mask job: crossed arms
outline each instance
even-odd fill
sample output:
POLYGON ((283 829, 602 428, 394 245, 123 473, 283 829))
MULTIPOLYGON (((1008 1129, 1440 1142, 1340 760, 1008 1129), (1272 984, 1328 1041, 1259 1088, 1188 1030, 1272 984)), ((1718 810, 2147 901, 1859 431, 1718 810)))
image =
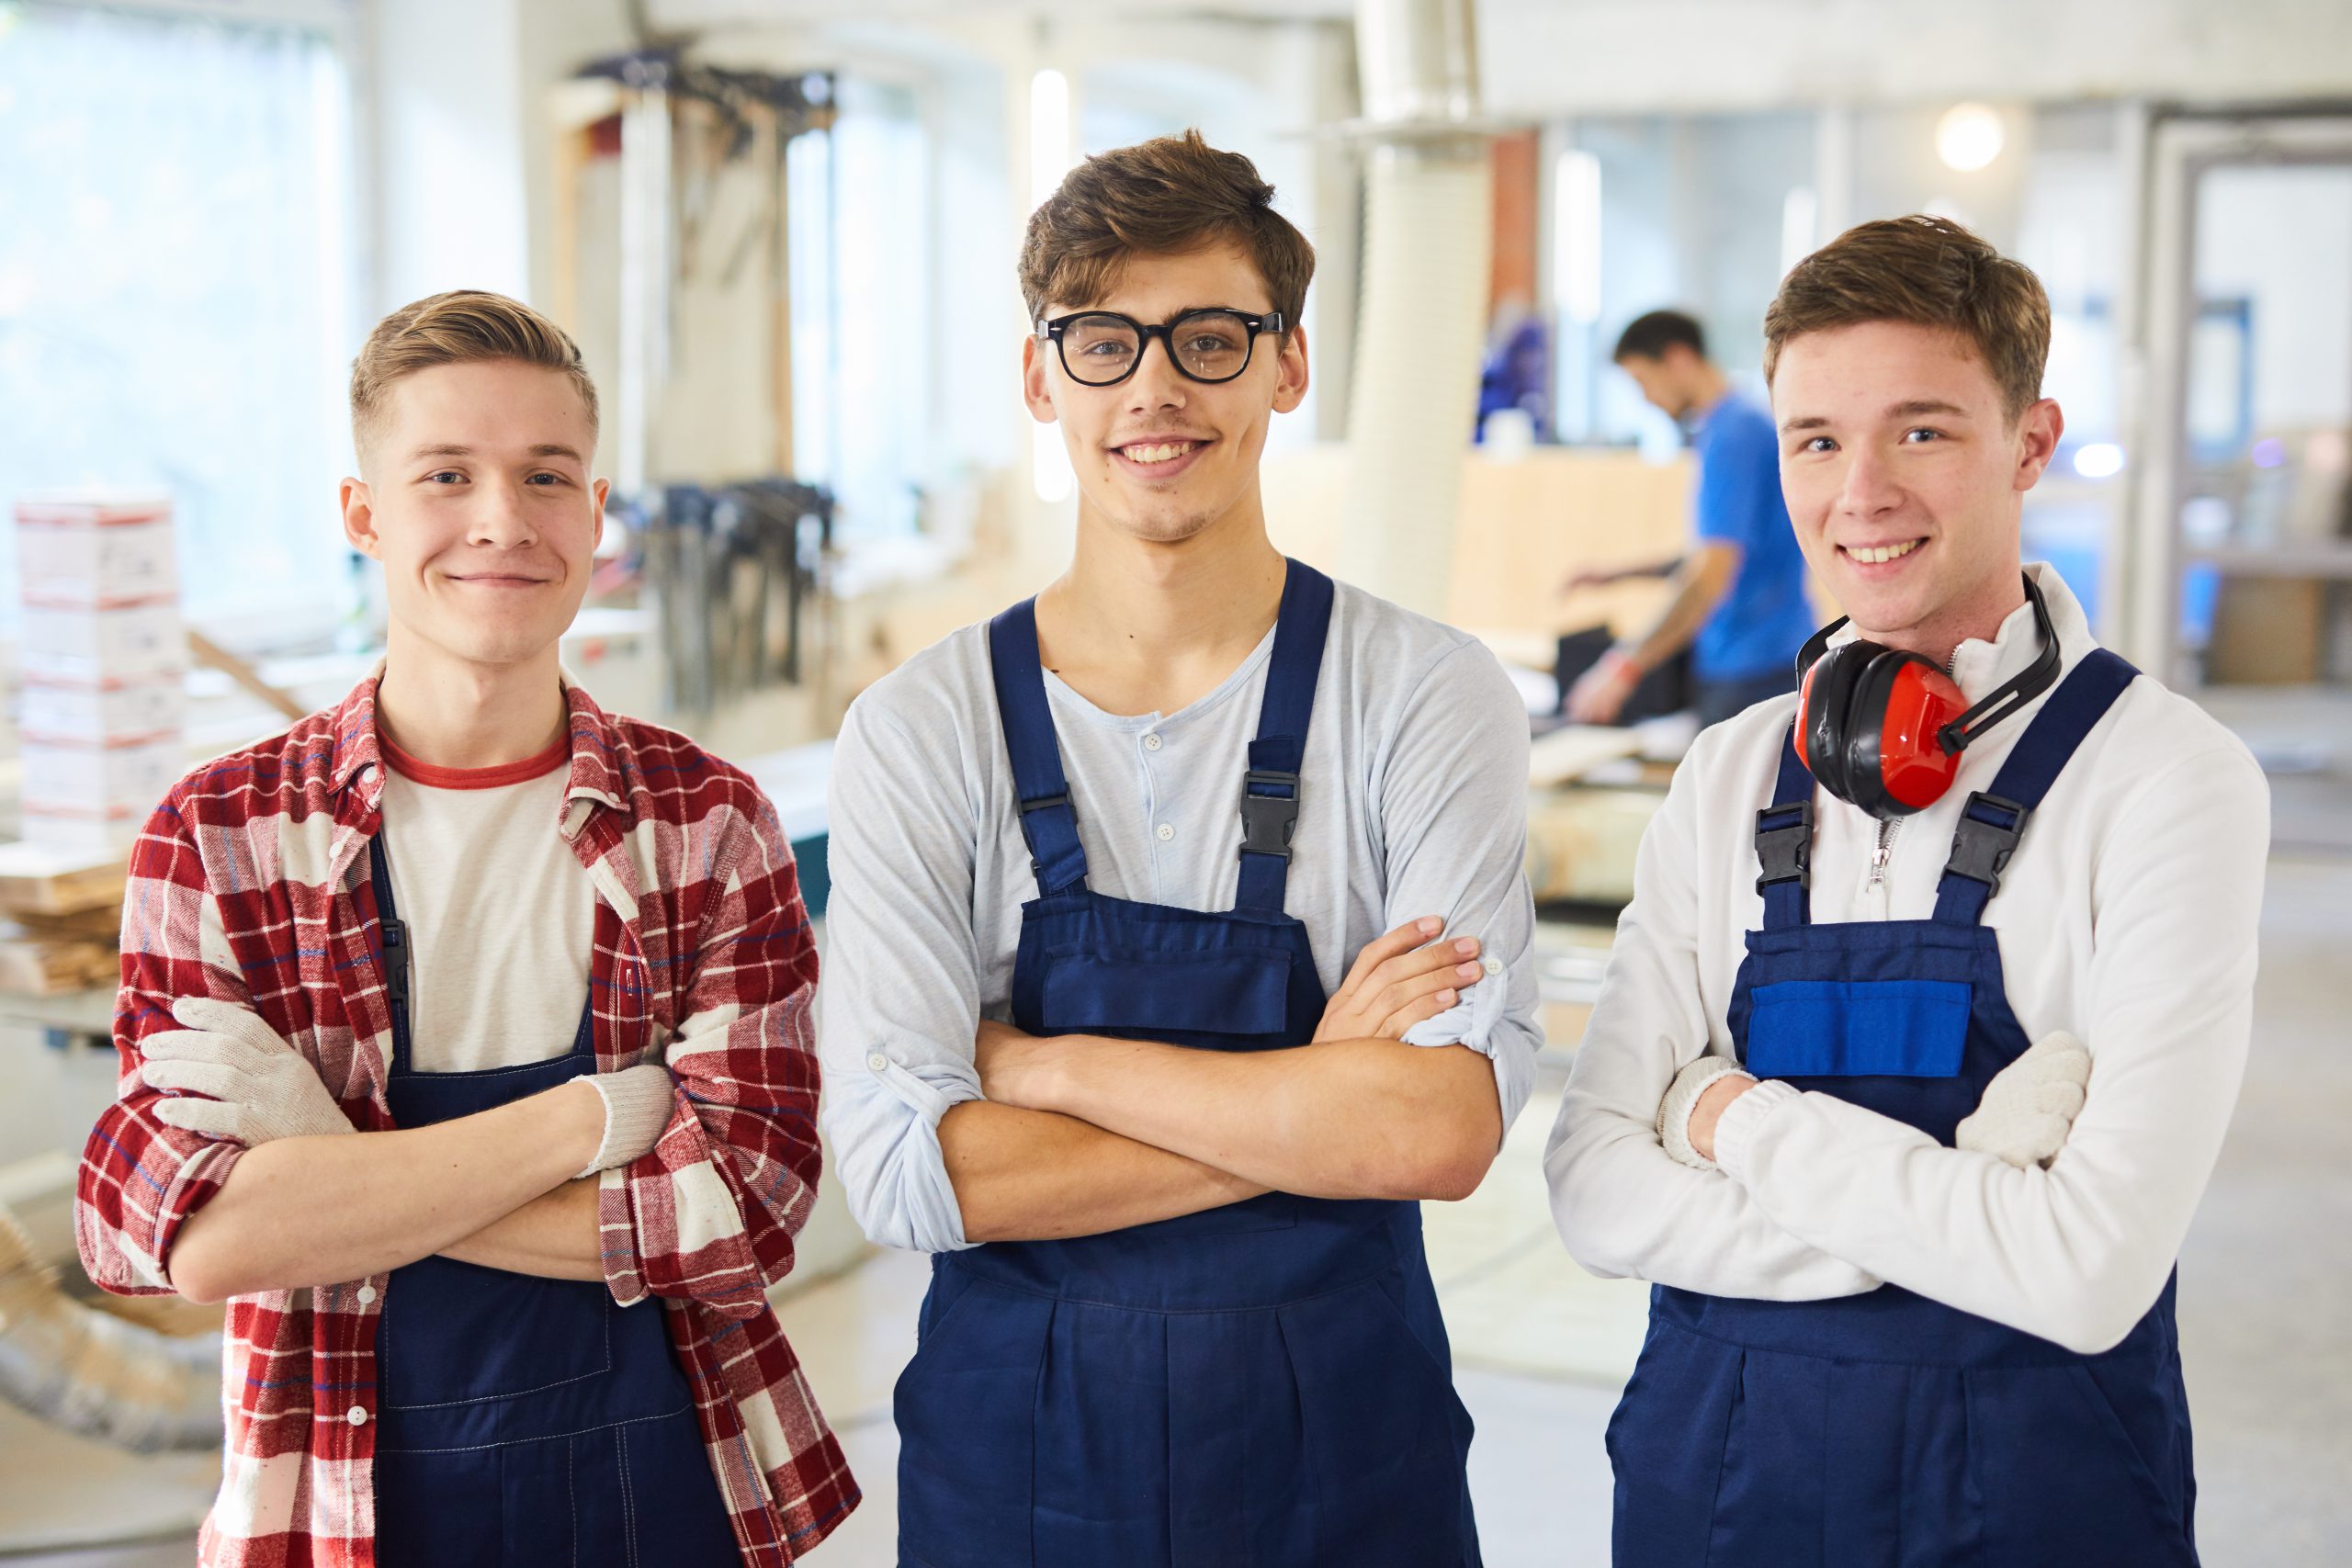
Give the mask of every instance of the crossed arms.
POLYGON ((1741 846, 1709 841, 1699 818, 1704 783, 1687 766, 1641 848, 1636 890, 1545 1156, 1555 1222, 1570 1251, 1588 1269, 1726 1296, 1805 1301, 1858 1293, 1888 1282, 2088 1354, 2117 1344, 2159 1295, 2222 1142, 2247 1044, 2267 804, 2259 773, 2241 750, 2216 750, 2177 758, 2116 803, 2088 871, 2092 950, 2072 1023, 2097 1061, 2064 1151, 2044 1168, 1941 1145, 1908 1126, 1830 1096, 1766 1083, 1735 1100, 1714 1134, 1720 1170, 1695 1170, 1668 1158, 1653 1122, 1670 1081, 1703 1051, 1728 1049, 1702 998, 1702 879, 1741 846))
MULTIPOLYGON (((629 1147, 605 1146, 605 1097, 583 1079, 479 1114, 413 1130, 352 1133, 308 1055, 267 1093, 217 1083, 198 1102, 147 1083, 145 1046, 186 1023, 173 1010, 193 998, 242 1015, 288 1053, 289 1019, 264 1022, 212 890, 216 875, 250 888, 253 869, 209 870, 185 821, 195 803, 175 797, 151 821, 133 855, 115 1040, 123 1067, 120 1098, 103 1113, 84 1154, 76 1228, 85 1267, 101 1287, 124 1293, 180 1292, 202 1300, 364 1279, 436 1253, 512 1271, 605 1282, 624 1304, 650 1294, 691 1299, 733 1317, 762 1311, 763 1288, 790 1270, 793 1235, 812 1204, 820 1155, 813 1126, 818 1081, 808 1019, 815 956, 785 839, 765 803, 714 819, 696 923, 671 934, 688 963, 662 1056, 674 1088, 656 1091, 656 1126, 629 1147), (243 1094, 270 1135, 240 1137, 177 1125, 165 1105, 228 1107, 243 1094), (288 1118, 288 1103, 307 1095, 325 1100, 325 1112, 288 1118), (619 1161, 589 1180, 574 1178, 609 1155, 619 1161)), ((355 1089, 367 1076, 347 1061, 333 1076, 355 1089)), ((238 853, 233 835, 211 834, 215 852, 238 853)), ((356 924, 330 940, 357 944, 356 924)))
POLYGON ((938 1129, 968 1241, 1078 1236, 1194 1212, 1277 1190, 1329 1198, 1460 1199, 1474 1190, 1498 1149, 1503 1131, 1492 1063, 1464 1046, 1418 1047, 1402 1042, 1411 1026, 1456 1006, 1457 994, 1485 979, 1476 938, 1438 939, 1443 923, 1433 917, 1401 927, 1363 951, 1311 1044, 1288 1050, 1231 1054, 1078 1034, 1038 1039, 988 1021, 977 1029, 976 1062, 986 1096, 951 1108, 938 1129))
MULTIPOLYGON (((1466 1194, 1487 1168, 1533 1077, 1532 912, 1523 874, 1526 716, 1506 676, 1476 644, 1464 644, 1382 718, 1397 726, 1375 802, 1384 884, 1353 912, 1360 943, 1310 1044, 1235 1054, 1082 1035, 1032 1040, 1001 1022, 1012 937, 975 908, 1028 896, 1016 829, 974 781, 1002 766, 995 736, 967 722, 988 702, 955 690, 874 691, 852 708, 835 753, 824 1041, 827 1133, 854 1214, 877 1242, 937 1252, 987 1241, 1082 1235, 1216 1207, 1274 1190, 1324 1197, 1444 1198, 1466 1194)), ((1347 910, 1303 912, 1326 944, 1347 910)), ((1333 834, 1311 851, 1324 866, 1348 841, 1333 834)))

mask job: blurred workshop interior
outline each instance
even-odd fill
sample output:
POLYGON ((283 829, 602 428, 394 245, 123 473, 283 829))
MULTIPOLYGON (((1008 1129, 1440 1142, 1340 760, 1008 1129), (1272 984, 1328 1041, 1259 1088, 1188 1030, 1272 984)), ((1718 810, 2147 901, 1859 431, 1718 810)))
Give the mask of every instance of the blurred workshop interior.
MULTIPOLYGON (((126 843, 174 779, 343 696, 384 645, 382 581, 337 528, 351 358, 386 310, 447 288, 509 293, 574 333, 605 400, 596 472, 613 483, 594 581, 562 656, 605 708, 666 724, 748 769, 776 805, 822 944, 831 746, 851 701, 915 652, 1038 590, 1068 561, 1079 498, 1058 433, 1022 406, 1016 254, 1027 217, 1083 156, 1190 129, 1253 160, 1317 253, 1305 402, 1272 424, 1261 471, 1270 535, 1286 554, 1484 639, 1521 689, 1533 738, 1526 807, 1545 1032, 1535 1092, 1477 1192, 1426 1210, 1429 1257, 1476 1435, 1469 1475, 1491 1568, 1607 1562, 1611 1484, 1601 1433, 1644 1337, 1646 1287, 1586 1274, 1561 1247, 1539 1167, 1649 823, 1700 725, 1687 658, 1652 672, 1606 726, 1570 720, 1577 682, 1670 600, 1692 535, 1690 435, 1618 361, 1627 324, 1669 309, 1703 329, 1703 363, 1760 403, 1764 310, 1789 268, 1858 221, 1919 211, 1955 218, 2039 274, 2052 306, 2046 393, 2065 411, 2057 457, 2023 504, 2023 555, 2061 573, 2101 640, 2202 705, 2253 750, 2274 802, 2252 1051, 2231 1135, 2179 1261, 2179 1330, 2197 1427, 2199 1542, 2212 1564, 2324 1564, 2352 1557, 2352 1349, 2341 1329, 2352 1277, 2352 1057, 2344 1053, 2352 946, 2352 10, 2338 0, 1989 0, 1949 12, 1850 0, 0 0, 0 1562, 76 1568, 185 1565, 220 1480, 220 1308, 101 1296, 74 1260, 75 1162, 118 1082, 114 1030, 126 843)), ((929 1261, 862 1236, 829 1174, 775 1305, 866 1494, 817 1562, 895 1563, 893 1383, 910 1354, 929 1261)))

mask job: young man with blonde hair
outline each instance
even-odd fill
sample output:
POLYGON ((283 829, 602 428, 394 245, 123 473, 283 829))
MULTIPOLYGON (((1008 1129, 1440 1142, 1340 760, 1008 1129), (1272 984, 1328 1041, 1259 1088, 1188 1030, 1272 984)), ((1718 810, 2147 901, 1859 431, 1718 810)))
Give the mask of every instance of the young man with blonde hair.
POLYGON ((2191 1567, 2195 1485, 2174 1314, 2174 1260, 2223 1139, 2247 1050, 2267 821, 2266 784, 2245 747, 2205 713, 2098 646, 2081 606, 2052 568, 2020 561, 2020 504, 2057 450, 2064 415, 2041 391, 2050 311, 2034 275, 1951 221, 1921 216, 1860 225, 1795 267, 1765 318, 1782 487, 1804 552, 1849 615, 1806 645, 1801 694, 1758 705, 1701 736, 1641 848, 1634 890, 1546 1157, 1557 1224, 1571 1252, 1593 1272, 1655 1281, 1648 1339, 1607 1437, 1616 1479, 1615 1562, 1626 1568, 2191 1567))
POLYGON ((124 1076, 85 1154, 76 1218, 84 1265, 104 1289, 228 1303, 226 1474, 199 1547, 206 1568, 785 1564, 819 1541, 858 1495, 763 1292, 787 1272, 820 1172, 809 1012, 817 963, 790 854, 771 807, 746 777, 674 734, 603 712, 558 666, 558 640, 582 604, 604 519, 594 390, 567 334, 510 299, 463 291, 422 299, 380 322, 355 363, 350 398, 360 475, 341 485, 345 533, 385 570, 390 617, 386 660, 339 705, 183 779, 152 818, 132 853, 116 1037, 124 1076))
POLYGON ((918 1350, 897 1388, 902 1562, 912 1568, 1469 1568, 1479 1561, 1464 1468, 1470 1437, 1420 1240, 1418 1200, 1464 1196, 1480 1179, 1531 1087, 1538 1033, 1523 848, 1527 718, 1506 676, 1476 641, 1286 560, 1269 540, 1257 469, 1272 416, 1296 408, 1308 385, 1302 312, 1313 254, 1248 161, 1188 133, 1089 158, 1032 217, 1019 270, 1030 321, 1021 386, 1034 418, 1058 423, 1080 487, 1074 560, 1035 598, 920 653, 859 698, 843 727, 833 783, 831 967, 823 1029, 828 1126, 854 1210, 876 1240, 935 1255, 918 1350))

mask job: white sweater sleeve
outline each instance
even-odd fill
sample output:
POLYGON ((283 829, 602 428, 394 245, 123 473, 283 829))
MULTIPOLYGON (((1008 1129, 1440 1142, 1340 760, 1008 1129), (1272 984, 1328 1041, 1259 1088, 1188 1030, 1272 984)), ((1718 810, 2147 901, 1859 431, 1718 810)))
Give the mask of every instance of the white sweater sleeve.
POLYGON ((1763 1213, 1792 1235, 1925 1296, 2090 1354, 2118 1344, 2158 1297, 2217 1156, 2238 1091, 2250 1031, 2258 915, 2268 836, 2267 788, 2249 756, 2232 747, 2183 757, 2119 804, 2092 852, 2093 950, 2078 1029, 2095 1058, 2086 1100, 2065 1147, 2048 1168, 2015 1169, 1986 1155, 1947 1148, 1905 1125, 1828 1096, 1770 1083, 1736 1100, 1716 1132, 1716 1157, 1763 1213))
POLYGON ((1668 1158, 1654 1128, 1658 1105, 1676 1072, 1707 1050, 1711 1032, 1700 990, 1694 859, 1697 853, 1698 770, 1685 765, 1644 838, 1637 857, 1634 897, 1621 918, 1611 962, 1544 1161, 1555 1224, 1569 1251, 1586 1269, 1605 1277, 1633 1277, 1714 1295, 1813 1301, 1876 1289, 1880 1280, 1782 1228, 1744 1188, 1719 1172, 1697 1170, 1668 1158))

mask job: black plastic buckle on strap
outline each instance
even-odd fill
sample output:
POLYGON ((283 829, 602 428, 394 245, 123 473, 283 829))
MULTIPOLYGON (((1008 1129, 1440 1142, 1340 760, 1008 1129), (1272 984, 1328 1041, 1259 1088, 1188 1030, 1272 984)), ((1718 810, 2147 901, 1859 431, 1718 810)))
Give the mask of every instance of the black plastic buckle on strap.
POLYGON ((1247 771, 1239 807, 1243 826, 1242 852, 1289 859, 1300 809, 1300 775, 1294 772, 1254 770, 1247 771), (1261 784, 1287 785, 1291 793, 1286 796, 1259 795, 1254 787, 1261 784))
POLYGON ((380 926, 381 957, 388 999, 396 1004, 404 1004, 408 1000, 410 967, 407 937, 404 923, 396 919, 382 919, 380 926))
POLYGON ((1986 885, 1989 897, 1999 887, 1999 874, 2014 853, 2032 808, 2017 802, 1979 791, 1972 794, 1962 812, 1944 874, 1964 876, 1986 885), (2008 816, 2006 822, 1986 820, 1976 815, 1981 807, 2008 816))
MULTIPOLYGON (((1024 819, 1032 812, 1049 809, 1058 807, 1071 807, 1071 798, 1068 791, 1053 795, 1033 799, 1023 798, 1019 801, 1019 813, 1023 821, 1023 840, 1028 839, 1024 819)), ((1042 892, 1044 886, 1045 868, 1035 853, 1034 847, 1030 863, 1034 876, 1038 882, 1042 892)), ((1075 818, 1074 807, 1072 807, 1073 825, 1075 818)))
POLYGON ((1795 803, 1768 807, 1758 811, 1754 840, 1762 870, 1755 886, 1759 895, 1771 885, 1793 881, 1809 888, 1811 851, 1815 826, 1814 807, 1810 799, 1795 803))

